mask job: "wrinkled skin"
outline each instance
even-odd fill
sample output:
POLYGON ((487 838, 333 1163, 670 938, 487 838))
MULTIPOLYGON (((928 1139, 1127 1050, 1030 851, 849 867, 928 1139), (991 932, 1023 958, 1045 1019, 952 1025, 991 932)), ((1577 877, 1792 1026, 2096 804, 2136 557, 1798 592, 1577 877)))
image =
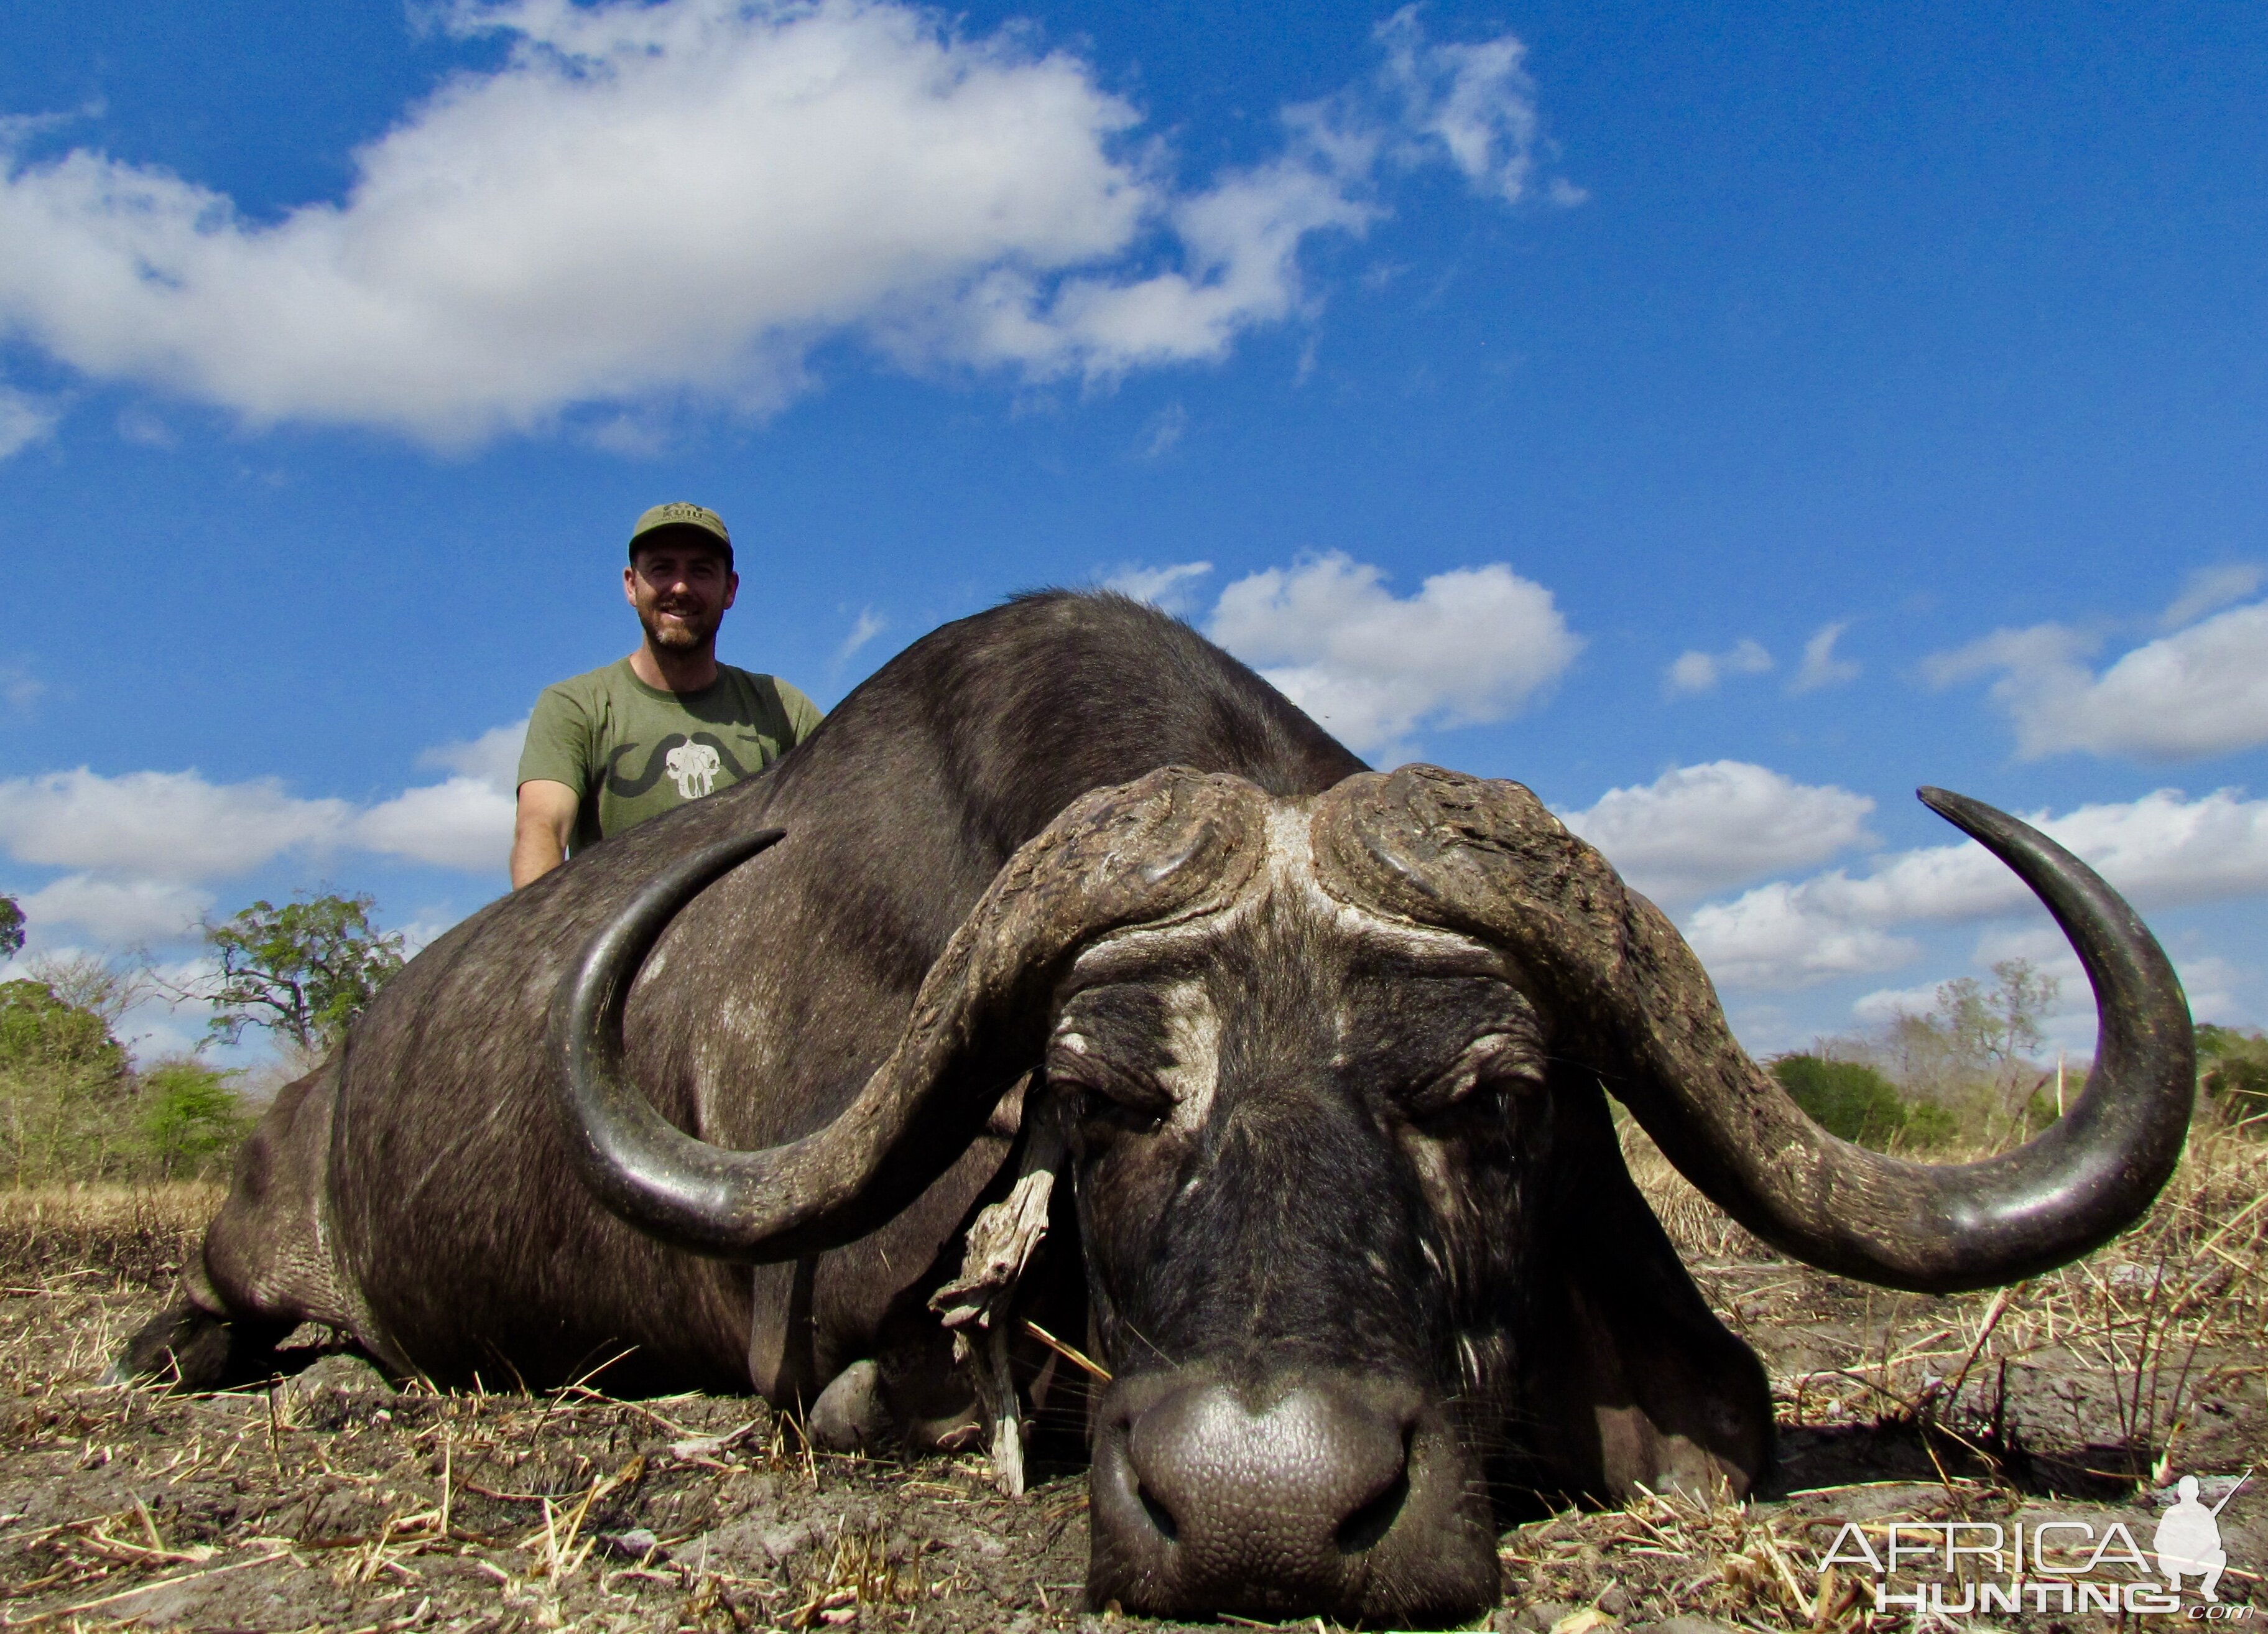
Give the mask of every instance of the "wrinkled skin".
POLYGON ((1437 1622, 1470 1616, 1498 1594, 1491 1484, 1631 1491, 1636 1483, 1744 1490, 1765 1461, 1771 1419, 1760 1370, 1707 1314, 1656 1230, 1652 1242, 1598 1166, 1618 1165, 1594 1086, 1552 1081, 1549 1025, 1502 954, 1468 939, 1359 912, 1319 891, 1306 852, 1303 811, 1279 805, 1270 873, 1235 909, 1201 924, 1106 938, 1079 960, 1059 1002, 1044 1071, 1070 1122, 1079 1223, 1095 1329, 1117 1379, 1096 1411, 1090 1599, 1164 1616, 1195 1605, 1265 1617, 1324 1611, 1344 1621, 1437 1622), (1611 1304, 1635 1260, 1681 1291, 1694 1343, 1681 1355, 1655 1321, 1635 1348, 1570 1300, 1611 1304), (1567 1255, 1565 1226, 1638 1238, 1599 1285, 1567 1255), (1535 1434, 1538 1394, 1565 1402, 1558 1434, 1535 1434), (1632 1376, 1662 1422, 1627 1399, 1632 1376))

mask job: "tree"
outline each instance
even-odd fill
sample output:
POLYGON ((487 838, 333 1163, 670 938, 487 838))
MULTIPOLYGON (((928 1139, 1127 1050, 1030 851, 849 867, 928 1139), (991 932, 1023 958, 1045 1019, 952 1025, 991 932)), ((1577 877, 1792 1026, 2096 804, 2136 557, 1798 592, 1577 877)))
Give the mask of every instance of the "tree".
POLYGON ((102 1015, 67 1001, 40 980, 0 982, 0 1168, 18 1182, 64 1174, 100 1175, 118 1154, 121 1117, 129 1095, 126 1055, 102 1015))
POLYGON ((125 1070, 125 1054, 101 1014, 69 1002, 42 981, 20 979, 0 983, 0 1070, 70 1069, 114 1078, 125 1070))
POLYGON ((1991 988, 1969 976, 1945 982, 1936 989, 1936 1004, 1926 1015, 1899 1014, 1885 1027, 1878 1054, 1908 1094, 1964 1116, 1979 1126, 2027 1114, 2040 1071, 2027 1057, 2044 1043, 2044 1022, 2060 996, 2060 978, 2042 974, 2026 960, 2012 959, 1995 964, 1991 988))
POLYGON ((13 897, 0 895, 0 959, 10 958, 21 950, 25 941, 25 917, 18 902, 13 897))
POLYGON ((1860 1063, 1828 1059, 1815 1055, 1792 1054, 1773 1060, 1771 1069, 1801 1109, 1831 1134, 1878 1151, 1886 1149, 1906 1125, 1909 1113, 1891 1084, 1878 1070, 1860 1063))
POLYGON ((142 1075, 142 1133, 150 1155, 162 1175, 169 1179, 198 1174, 219 1155, 232 1150, 243 1135, 247 1121, 239 1100, 228 1086, 229 1073, 191 1058, 177 1058, 158 1064, 142 1075))
POLYGON ((387 980, 406 962, 403 937, 379 932, 369 918, 376 902, 372 896, 325 894, 277 907, 260 900, 222 924, 204 925, 204 938, 219 958, 221 971, 200 990, 217 1012, 208 1025, 212 1036, 233 1044, 247 1027, 259 1027, 308 1052, 320 1052, 333 1047, 387 980))
POLYGON ((2247 1124, 2257 1131, 2268 1126, 2268 1040, 2257 1029, 2228 1027, 2208 1023, 2198 1026, 2195 1034, 2200 1086, 2228 1122, 2247 1124))
POLYGON ((2060 994, 2061 978, 2039 973, 2028 960, 2010 959, 1992 967, 1996 983, 1988 990, 1973 978, 1962 977, 1943 983, 1938 990, 1938 1006, 1933 1017, 1952 1038, 1957 1053, 2005 1091, 2033 1074, 2026 1056, 2045 1041, 2042 1023, 2060 994))
POLYGON ((99 1015, 114 1033, 128 1012, 149 995, 158 985, 144 954, 131 962, 116 962, 92 952, 64 955, 41 954, 26 961, 25 968, 32 978, 44 984, 63 1003, 99 1015))

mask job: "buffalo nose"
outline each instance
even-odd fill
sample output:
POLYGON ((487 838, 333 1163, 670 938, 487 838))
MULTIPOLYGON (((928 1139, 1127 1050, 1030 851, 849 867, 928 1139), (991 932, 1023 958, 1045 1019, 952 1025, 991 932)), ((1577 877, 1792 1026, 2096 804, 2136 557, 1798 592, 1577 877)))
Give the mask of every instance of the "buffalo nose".
POLYGON ((1185 1593, 1204 1585, 1238 1587, 1259 1604, 1337 1598, 1361 1567, 1360 1557, 1392 1527, 1408 1494, 1410 1440, 1417 1403, 1376 1400, 1350 1381, 1297 1384, 1258 1405, 1223 1381, 1191 1383, 1150 1402, 1127 1423, 1121 1480, 1132 1489, 1124 1520, 1153 1528, 1185 1593))

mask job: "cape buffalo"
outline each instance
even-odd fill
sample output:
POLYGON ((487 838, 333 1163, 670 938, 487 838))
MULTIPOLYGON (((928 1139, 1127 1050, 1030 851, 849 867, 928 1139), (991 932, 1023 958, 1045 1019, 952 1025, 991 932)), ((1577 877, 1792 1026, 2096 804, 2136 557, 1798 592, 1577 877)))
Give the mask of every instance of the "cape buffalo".
POLYGON ((283 1093, 249 1143, 181 1300, 138 1335, 120 1366, 202 1387, 248 1369, 303 1319, 335 1324, 388 1366, 442 1382, 557 1384, 613 1356, 613 1389, 755 1389, 785 1408, 843 1379, 917 1440, 946 1438, 999 1382, 998 1338, 954 1356, 927 1300, 956 1271, 975 1301, 1064 1297, 1112 1380, 1090 1406, 1091 1601, 1149 1613, 1323 1614, 1378 1625, 1468 1618, 1498 1595, 1495 1500, 1517 1489, 1610 1497, 1646 1485, 1749 1490, 1770 1462, 1772 1417, 1760 1365, 1710 1314, 1621 1162, 1602 1087, 1624 1102, 1685 1174, 1750 1230, 1809 1263, 1885 1285, 1942 1292, 2008 1282, 2075 1258, 2135 1219, 2173 1167, 2190 1115, 2194 1066, 2186 1003, 2149 932, 2093 872, 2021 823, 1954 794, 1923 797, 2021 875, 2063 925, 2093 981, 2102 1017, 2097 1065, 2073 1110, 2021 1151, 1968 1166, 1923 1166, 1846 1145, 1815 1127, 1734 1041, 1705 974, 1666 918, 1520 786, 1420 766, 1374 775, 1263 681, 1181 624, 1122 598, 1047 593, 943 627, 885 666, 770 773, 608 841, 452 930, 397 975, 327 1064, 283 1093), (962 1262, 965 1233, 989 1219, 1012 1239, 1003 1277, 962 1262), (1043 1217, 1053 1196, 1051 1246, 1025 1267, 1036 1226, 998 1198, 1043 1217))

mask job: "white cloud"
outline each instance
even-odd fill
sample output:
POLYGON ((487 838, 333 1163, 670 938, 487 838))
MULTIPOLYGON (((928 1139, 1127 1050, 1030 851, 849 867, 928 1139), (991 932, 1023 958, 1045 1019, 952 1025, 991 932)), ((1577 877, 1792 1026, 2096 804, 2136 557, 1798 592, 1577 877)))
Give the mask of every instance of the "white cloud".
MULTIPOLYGON (((1798 987, 1834 977, 1896 969, 1917 954, 1918 946, 1897 932, 1907 927, 1979 922, 2028 910, 2035 901, 2015 876, 1978 845, 1964 843, 1893 853, 1859 878, 1840 868, 1799 882, 1761 886, 1732 901, 1702 905, 1687 920, 1688 938, 1720 984, 1771 989, 1798 987)), ((2268 800, 2246 800, 2227 789, 2196 799, 2163 789, 2132 802, 2083 806, 2062 817, 2036 814, 2028 820, 2088 861, 2137 908, 2146 911, 2268 892, 2268 800)))
POLYGON ((212 784, 196 772, 136 772, 107 778, 83 767, 72 771, 0 781, 0 843, 20 862, 75 869, 129 871, 153 880, 187 881, 243 872, 291 849, 327 847, 337 842, 351 809, 341 799, 296 799, 272 777, 232 784, 212 784))
POLYGON ((1997 671, 1989 696, 2009 714, 2017 730, 2020 753, 2027 760, 2075 750, 2167 762, 2225 753, 2268 743, 2268 601, 2237 607, 2127 651, 2098 676, 2086 662, 2099 641, 2056 623, 1999 631, 1925 660, 1925 676, 1940 687, 1997 671))
POLYGON ((1852 1003, 1852 1012, 1854 1018, 1867 1026, 1881 1026, 1905 1017, 1928 1016, 1938 1005, 1938 990, 1941 983, 1930 983, 1908 988, 1877 990, 1864 995, 1852 1003))
POLYGON ((0 702, 14 711, 19 713, 28 712, 33 705, 48 689, 47 685, 32 673, 27 664, 0 665, 0 702))
POLYGON ((451 769, 455 775, 359 810, 345 799, 294 798, 274 777, 215 784, 195 770, 99 776, 86 769, 0 781, 0 846, 18 863, 70 871, 19 898, 30 924, 48 939, 56 925, 76 926, 99 940, 115 943, 178 937, 212 905, 205 882, 242 875, 290 853, 323 857, 342 850, 360 850, 477 873, 503 872, 513 828, 517 759, 526 719, 420 754, 419 763, 451 769))
POLYGON ((471 740, 445 744, 419 753, 417 765, 452 771, 463 777, 476 779, 496 791, 511 796, 517 790, 519 762, 524 747, 528 718, 525 716, 516 722, 493 728, 471 740))
POLYGON ((1145 426, 1140 453, 1145 459, 1160 459, 1177 445, 1187 428, 1188 416, 1185 407, 1177 400, 1152 416, 1145 426))
POLYGON ((60 408, 50 401, 7 386, 0 386, 0 460, 9 458, 33 444, 48 437, 60 419, 60 408))
POLYGON ((1197 581, 1212 572, 1211 562, 1193 562, 1152 568, 1131 563, 1123 564, 1103 580, 1103 586, 1177 615, 1186 615, 1191 609, 1197 581))
POLYGON ((837 667, 844 663, 857 651, 888 627, 887 619, 876 615, 871 607, 862 607, 843 642, 838 649, 832 661, 837 667))
MULTIPOLYGON (((1397 11, 1374 31, 1388 56, 1381 79, 1403 100, 1403 125, 1421 143, 1437 143, 1476 188, 1517 202, 1528 189, 1538 134, 1534 85, 1521 67, 1526 48, 1509 34, 1474 45, 1431 41, 1419 21, 1420 7, 1412 4, 1397 11)), ((1580 202, 1580 188, 1553 190, 1554 202, 1580 202)))
POLYGON ((1762 673, 1773 668, 1773 660, 1769 651, 1752 638, 1743 638, 1727 651, 1718 655, 1694 649, 1683 652, 1666 668, 1664 681, 1664 696, 1695 694, 1713 689, 1724 675, 1762 673))
POLYGON ((2258 589, 2268 572, 2257 564, 2238 563, 2197 570, 2189 575, 2181 592, 2159 617, 2158 623, 2162 630, 2176 630, 2208 614, 2245 599, 2258 589))
POLYGON ((429 865, 475 872, 500 871, 506 865, 517 811, 514 795, 502 792, 486 777, 457 776, 438 784, 414 788, 362 813, 352 825, 351 838, 362 849, 403 857, 429 865))
MULTIPOLYGON (((2245 971, 2227 959, 2213 955, 2183 956, 2173 956, 2192 1015, 2199 1023, 2247 1014, 2248 1009, 2238 990, 2248 984, 2245 971)), ((2092 1019, 2092 1005, 2087 1013, 2092 1019)))
POLYGON ((1498 563, 1429 576, 1415 596, 1397 600, 1383 585, 1383 570, 1335 552, 1284 570, 1270 569, 1239 580, 1224 589, 1207 627, 1211 637, 1247 661, 1351 747, 1389 764, 1403 754, 1403 740, 1422 726, 1448 727, 1499 720, 1515 712, 1565 672, 1585 644, 1569 629, 1550 592, 1498 563))
POLYGON ((170 425, 146 407, 133 405, 121 410, 115 419, 116 431, 122 440, 133 445, 162 450, 174 448, 179 440, 170 425))
POLYGON ((1656 901, 1671 907, 1773 873, 1810 867, 1870 838, 1863 826, 1874 801, 1836 786, 1802 785, 1759 765, 1731 760, 1668 770, 1651 785, 1611 789, 1587 810, 1562 814, 1568 827, 1600 850, 1627 880, 1656 901))
POLYGON ((1513 39, 1437 44, 1406 11, 1381 30, 1381 75, 1328 101, 1283 110, 1277 154, 1191 188, 1174 180, 1164 149, 1133 139, 1141 116, 1072 54, 1038 52, 1016 27, 976 40, 895 0, 821 0, 802 6, 696 0, 571 5, 555 0, 460 0, 442 15, 450 32, 504 40, 502 67, 458 75, 357 153, 348 194, 259 222, 197 182, 81 148, 40 163, 0 158, 0 240, 27 250, 0 261, 0 321, 87 375, 142 382, 229 408, 255 423, 288 418, 387 427, 443 445, 545 426, 578 404, 633 409, 602 419, 593 436, 644 446, 653 423, 635 410, 694 399, 762 410, 805 388, 810 349, 847 332, 909 366, 1005 367, 1029 379, 1109 379, 1135 366, 1220 357, 1242 331, 1307 309, 1297 256, 1311 234, 1360 231, 1377 216, 1380 164, 1433 155, 1504 199, 1526 189, 1537 141, 1535 99, 1513 39))
POLYGON ((40 946, 46 946, 53 926, 68 925, 80 929, 99 942, 117 945, 170 939, 188 932, 214 904, 210 893, 184 883, 133 876, 112 877, 80 872, 64 875, 18 898, 29 934, 40 946))
POLYGON ((1859 676, 1861 666, 1858 662, 1837 658, 1834 651, 1837 642, 1848 627, 1848 621, 1832 623, 1821 629, 1806 644, 1798 673, 1790 681, 1787 690, 1791 696, 1798 696, 1834 685, 1847 683, 1859 676))

